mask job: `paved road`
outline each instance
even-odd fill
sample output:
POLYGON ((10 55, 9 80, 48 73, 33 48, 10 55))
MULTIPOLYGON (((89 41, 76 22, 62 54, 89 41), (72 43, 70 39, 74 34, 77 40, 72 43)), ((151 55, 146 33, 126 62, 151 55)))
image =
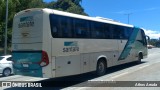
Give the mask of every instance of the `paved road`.
MULTIPOLYGON (((90 87, 85 87, 86 85, 84 82, 89 81, 160 81, 160 48, 152 48, 154 49, 149 49, 149 54, 148 58, 144 59, 143 59, 141 64, 132 63, 114 67, 108 69, 106 75, 99 77, 98 77, 91 73, 89 73, 81 75, 74 76, 61 78, 53 79, 35 78, 31 77, 27 77, 16 75, 15 75, 8 77, 0 77, 0 81, 41 81, 39 82, 45 81, 47 85, 48 84, 58 80, 63 81, 77 81, 73 83, 62 83, 62 86, 64 85, 64 87, 61 87, 56 88, 52 87, 47 89, 53 90, 57 89, 72 90, 94 90, 92 89, 99 90, 105 89, 110 90, 136 90, 143 90, 141 89, 148 90, 160 90, 160 87, 140 87, 131 87, 133 88, 127 87, 90 87), (79 85, 84 87, 82 87, 74 87, 76 84, 76 86, 79 85), (84 85, 82 84, 84 83, 84 85), (50 81, 52 82, 49 82, 50 81)), ((8 88, 4 90, 17 90, 17 88, 8 88)), ((18 88, 20 90, 23 88, 18 88)), ((25 90, 29 90, 31 89, 27 89, 25 90)), ((0 90, 2 90, 1 87, 0 90)), ((41 90, 43 90, 42 88, 41 90)))
MULTIPOLYGON (((134 81, 135 85, 137 84, 138 85, 135 87, 95 87, 85 87, 85 84, 84 87, 72 87, 64 88, 64 90, 69 89, 76 90, 74 89, 83 90, 114 90, 160 90, 160 87, 156 87, 156 85, 159 86, 160 86, 160 49, 158 48, 152 48, 154 49, 149 49, 149 54, 148 58, 144 59, 141 64, 132 66, 132 67, 127 68, 111 73, 101 77, 96 78, 91 80, 92 82, 95 81, 112 81, 109 83, 119 81, 134 81), (154 87, 146 87, 147 83, 148 83, 154 87), (146 81, 144 82, 140 82, 140 83, 137 81, 146 81), (138 86, 142 86, 145 85, 144 87, 138 87, 138 86), (152 81, 152 83, 149 82, 152 81), (154 86, 155 85, 155 88, 154 86)), ((126 85, 127 83, 124 82, 126 85)), ((99 86, 101 86, 100 83, 99 86)), ((105 86, 105 85, 106 84, 102 85, 105 86)), ((127 82, 129 83, 131 82, 127 82)))

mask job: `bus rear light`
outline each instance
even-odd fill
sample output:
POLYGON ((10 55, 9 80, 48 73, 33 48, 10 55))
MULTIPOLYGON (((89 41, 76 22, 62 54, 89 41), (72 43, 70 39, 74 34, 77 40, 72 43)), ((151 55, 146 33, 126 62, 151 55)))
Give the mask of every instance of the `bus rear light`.
POLYGON ((40 63, 39 62, 40 66, 42 66, 43 67, 48 65, 49 64, 49 60, 48 55, 45 51, 42 51, 42 59, 40 63))

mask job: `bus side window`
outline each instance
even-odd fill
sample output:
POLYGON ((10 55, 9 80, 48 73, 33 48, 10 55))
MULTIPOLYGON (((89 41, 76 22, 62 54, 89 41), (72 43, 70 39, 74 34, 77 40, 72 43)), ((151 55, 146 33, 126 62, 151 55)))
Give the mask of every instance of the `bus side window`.
POLYGON ((130 34, 126 27, 122 26, 115 26, 114 31, 114 35, 115 39, 128 39, 129 38, 129 34, 130 34))
POLYGON ((124 28, 124 37, 125 39, 129 39, 130 35, 131 35, 133 30, 131 29, 133 28, 125 27, 124 28))
POLYGON ((104 26, 104 30, 105 38, 108 39, 112 39, 112 28, 109 24, 105 24, 104 26))
POLYGON ((91 35, 92 38, 98 38, 96 39, 100 38, 98 39, 104 39, 105 37, 104 28, 104 24, 102 23, 92 22, 91 25, 91 30, 92 28, 91 32, 92 30, 91 35))
POLYGON ((51 14, 50 15, 50 23, 51 29, 52 37, 58 38, 59 37, 58 32, 58 16, 51 14))
POLYGON ((53 33, 57 33, 58 31, 57 32, 57 27, 53 27, 52 30, 53 33))
POLYGON ((75 29, 74 33, 74 37, 79 38, 90 38, 90 33, 89 26, 89 22, 85 20, 78 19, 74 19, 74 24, 75 28, 74 31, 75 29))
POLYGON ((120 26, 114 25, 113 30, 113 38, 116 39, 121 39, 122 38, 121 31, 119 27, 120 26))
POLYGON ((72 28, 71 19, 68 17, 60 16, 60 30, 62 33, 61 34, 62 36, 60 37, 65 38, 71 38, 72 36, 72 28))

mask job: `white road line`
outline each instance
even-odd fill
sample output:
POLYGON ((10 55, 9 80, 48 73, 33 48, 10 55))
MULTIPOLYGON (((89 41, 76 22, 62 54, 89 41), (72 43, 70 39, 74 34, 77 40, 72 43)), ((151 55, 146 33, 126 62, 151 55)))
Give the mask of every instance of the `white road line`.
POLYGON ((148 64, 140 67, 138 68, 140 69, 144 68, 151 65, 148 64))
POLYGON ((128 74, 130 72, 126 72, 122 73, 118 75, 116 75, 110 78, 114 79, 121 76, 128 74))
POLYGON ((62 89, 63 90, 85 90, 89 87, 70 87, 62 89))
POLYGON ((85 90, 90 87, 80 87, 75 89, 76 90, 85 90))
POLYGON ((23 80, 26 81, 36 81, 45 80, 47 78, 31 78, 33 79, 23 80))

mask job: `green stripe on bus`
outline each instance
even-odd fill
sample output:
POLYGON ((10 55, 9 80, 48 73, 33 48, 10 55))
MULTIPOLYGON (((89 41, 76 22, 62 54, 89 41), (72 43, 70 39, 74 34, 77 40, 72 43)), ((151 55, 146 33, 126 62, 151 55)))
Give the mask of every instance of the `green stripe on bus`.
POLYGON ((127 42, 127 43, 124 48, 118 60, 122 60, 126 59, 130 52, 132 48, 131 46, 133 45, 136 39, 139 29, 140 28, 134 27, 134 29, 128 41, 127 42))

